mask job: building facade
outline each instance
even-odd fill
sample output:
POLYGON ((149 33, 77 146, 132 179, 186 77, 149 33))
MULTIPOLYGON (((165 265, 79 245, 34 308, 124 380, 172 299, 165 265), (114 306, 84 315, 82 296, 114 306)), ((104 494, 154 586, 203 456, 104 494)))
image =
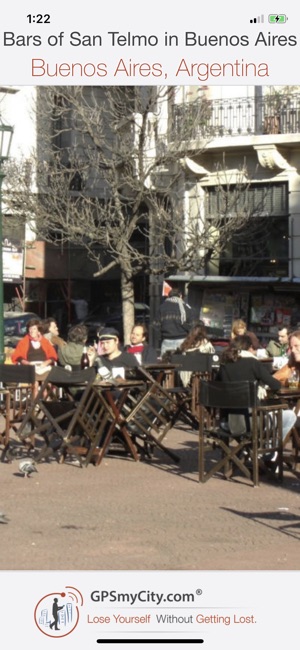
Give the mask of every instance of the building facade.
MULTIPOLYGON (((163 280, 182 286, 191 304, 199 309, 199 315, 214 332, 227 337, 233 319, 241 316, 265 343, 283 323, 294 329, 300 321, 300 175, 300 87, 221 86, 183 86, 164 94, 157 90, 158 101, 154 110, 149 111, 144 146, 145 165, 150 169, 155 160, 162 160, 145 179, 145 185, 158 193, 169 192, 168 208, 171 214, 179 214, 183 224, 181 238, 177 239, 177 251, 182 252, 189 246, 189 224, 196 223, 199 232, 207 233, 195 251, 192 268, 183 264, 174 270, 135 277, 135 299, 150 303, 152 320, 155 316, 162 297, 163 280), (229 229, 227 239, 224 225, 241 214, 241 224, 234 232, 229 229), (176 176, 176 183, 169 183, 171 176, 176 176)), ((23 283, 6 283, 6 302, 8 307, 17 293, 25 295, 24 306, 43 316, 54 315, 67 305, 66 320, 71 318, 71 298, 85 296, 90 304, 120 300, 120 274, 116 268, 101 279, 95 275, 97 268, 79 245, 63 244, 59 247, 37 240, 28 227, 24 235, 25 245, 23 283)), ((43 88, 23 88, 6 94, 1 107, 2 117, 15 126, 12 155, 26 157, 36 155, 39 160, 45 159, 44 134, 54 126, 41 109, 43 88)), ((138 144, 142 121, 132 90, 130 102, 131 120, 120 118, 117 130, 121 147, 129 142, 134 156, 138 144)), ((60 112, 58 97, 56 125, 59 136, 55 142, 65 160, 83 150, 84 144, 71 129, 58 124, 60 112)), ((110 191, 98 168, 90 182, 98 197, 105 199, 110 191)), ((70 190, 74 193, 82 191, 78 177, 70 190)), ((93 88, 93 93, 100 105, 102 101, 101 89, 93 88)), ((137 246, 144 246, 140 229, 135 232, 141 239, 137 246)), ((113 128, 108 123, 107 139, 113 128)), ((85 177, 85 192, 89 186, 89 180, 85 177)), ((155 222, 152 233, 155 242, 155 222)))
POLYGON ((169 276, 169 282, 180 282, 186 289, 190 302, 199 307, 199 315, 218 336, 228 336, 233 318, 244 318, 264 343, 277 332, 278 326, 286 325, 295 329, 300 320, 300 88, 278 87, 215 87, 209 88, 185 87, 171 110, 173 131, 178 132, 189 119, 194 131, 189 154, 185 159, 182 184, 182 206, 189 218, 195 211, 207 221, 224 212, 224 191, 226 200, 239 188, 236 206, 232 202, 231 209, 236 210, 246 199, 247 205, 242 206, 249 216, 244 226, 231 235, 220 252, 217 245, 220 232, 214 233, 212 252, 207 258, 206 264, 197 272, 177 273, 169 276), (206 117, 197 123, 197 113, 204 99, 207 105, 206 117), (198 138, 207 138, 206 145, 198 155, 198 138), (243 197, 242 187, 248 187, 243 197))

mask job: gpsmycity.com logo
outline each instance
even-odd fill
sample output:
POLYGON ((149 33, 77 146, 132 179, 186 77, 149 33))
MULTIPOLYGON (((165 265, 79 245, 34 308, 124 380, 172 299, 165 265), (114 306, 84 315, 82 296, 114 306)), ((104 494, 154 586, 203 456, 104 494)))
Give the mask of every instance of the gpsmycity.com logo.
POLYGON ((34 611, 34 620, 40 632, 49 637, 58 638, 64 637, 73 632, 77 625, 79 620, 80 608, 83 604, 83 596, 79 590, 70 586, 66 586, 63 591, 49 593, 42 597, 37 604, 34 611))

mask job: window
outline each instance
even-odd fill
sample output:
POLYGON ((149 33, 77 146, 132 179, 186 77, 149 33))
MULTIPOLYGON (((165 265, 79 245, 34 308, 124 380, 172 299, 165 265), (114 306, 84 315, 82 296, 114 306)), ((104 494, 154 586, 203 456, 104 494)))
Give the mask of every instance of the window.
POLYGON ((230 211, 246 210, 251 214, 258 216, 263 214, 266 215, 288 215, 288 188, 287 183, 273 183, 271 184, 261 184, 243 185, 228 187, 222 185, 209 187, 204 188, 206 195, 206 214, 208 218, 212 218, 223 213, 224 215, 230 211))
POLYGON ((221 242, 220 248, 215 253, 214 267, 219 266, 218 275, 247 276, 261 276, 284 277, 288 275, 289 233, 288 206, 288 183, 271 183, 269 184, 256 184, 243 188, 232 187, 226 189, 222 186, 206 188, 206 218, 216 225, 222 240, 222 228, 231 217, 240 214, 244 223, 229 236, 228 241, 221 242))

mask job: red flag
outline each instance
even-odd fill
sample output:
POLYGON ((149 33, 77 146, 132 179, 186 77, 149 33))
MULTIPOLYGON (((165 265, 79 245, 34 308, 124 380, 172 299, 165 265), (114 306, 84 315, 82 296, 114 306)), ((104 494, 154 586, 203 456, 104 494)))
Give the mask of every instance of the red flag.
POLYGON ((163 281, 162 294, 162 296, 167 297, 172 289, 172 287, 165 281, 163 281))

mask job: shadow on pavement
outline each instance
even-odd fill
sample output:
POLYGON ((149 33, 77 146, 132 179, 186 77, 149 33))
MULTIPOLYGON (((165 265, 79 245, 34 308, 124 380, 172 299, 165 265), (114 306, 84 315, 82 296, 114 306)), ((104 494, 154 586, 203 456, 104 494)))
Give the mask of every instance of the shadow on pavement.
POLYGON ((279 508, 275 511, 257 512, 251 512, 241 511, 222 506, 220 509, 233 514, 253 521, 263 526, 270 528, 300 541, 300 516, 292 513, 288 508, 279 508), (276 522, 284 522, 284 525, 276 525, 276 522))

